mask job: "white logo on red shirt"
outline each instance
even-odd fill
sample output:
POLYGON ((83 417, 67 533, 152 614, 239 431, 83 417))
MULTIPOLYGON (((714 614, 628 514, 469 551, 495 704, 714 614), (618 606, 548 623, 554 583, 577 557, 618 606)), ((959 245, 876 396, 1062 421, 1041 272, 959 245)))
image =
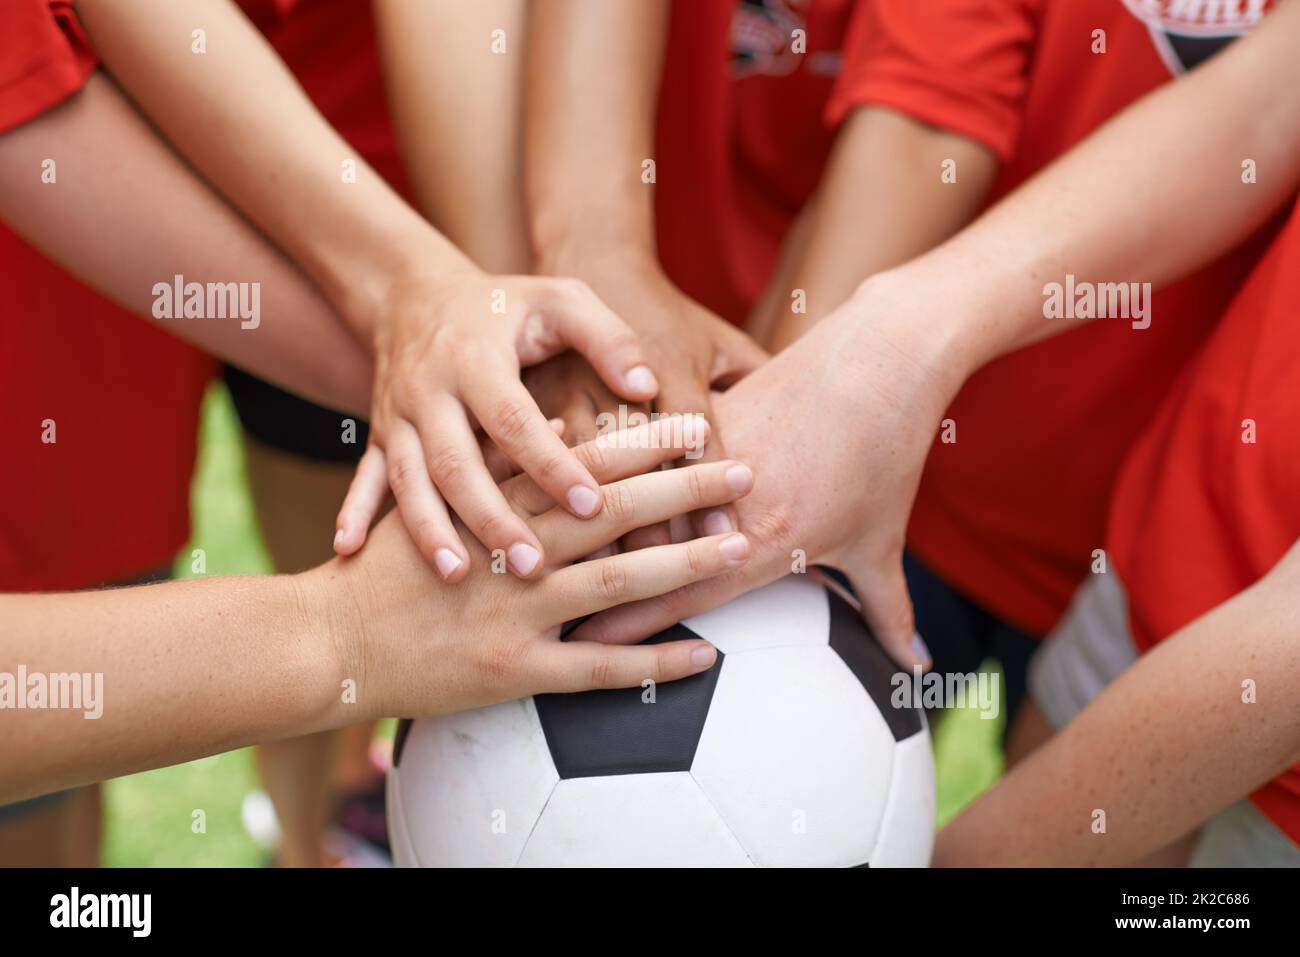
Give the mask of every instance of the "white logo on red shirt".
POLYGON ((1194 67, 1216 53, 1234 39, 1248 32, 1261 21, 1276 0, 1121 0, 1127 10, 1147 26, 1156 49, 1173 74, 1180 74, 1194 67))

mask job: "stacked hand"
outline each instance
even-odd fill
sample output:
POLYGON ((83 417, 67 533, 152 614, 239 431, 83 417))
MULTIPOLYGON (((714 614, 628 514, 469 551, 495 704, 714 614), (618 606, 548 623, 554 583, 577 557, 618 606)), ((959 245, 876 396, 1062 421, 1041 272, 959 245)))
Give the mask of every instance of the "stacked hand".
MULTIPOLYGON (((421 715, 431 710, 454 711, 545 691, 573 691, 672 680, 709 668, 717 653, 701 640, 622 648, 578 640, 559 641, 561 624, 627 602, 638 602, 743 566, 750 548, 744 535, 730 533, 569 565, 636 528, 694 510, 728 504, 748 492, 754 478, 746 466, 730 460, 659 472, 656 467, 681 455, 684 449, 671 447, 671 432, 650 424, 634 434, 619 433, 574 449, 576 458, 601 484, 595 517, 583 522, 552 503, 550 493, 524 474, 502 483, 499 493, 548 556, 545 576, 529 582, 489 570, 492 562, 482 547, 469 538, 474 573, 459 588, 449 588, 433 577, 395 514, 380 521, 360 555, 333 561, 303 576, 309 593, 350 594, 351 602, 306 601, 308 607, 352 607, 356 620, 328 630, 339 637, 337 655, 343 676, 372 676, 375 685, 360 688, 376 714, 421 715)), ((695 432, 685 435, 687 449, 703 445, 708 427, 697 420, 695 432)))
POLYGON ((922 469, 940 419, 962 379, 939 359, 944 343, 919 338, 905 299, 881 283, 867 283, 852 300, 805 337, 714 400, 713 407, 733 453, 752 465, 758 478, 756 492, 737 504, 740 527, 752 543, 753 557, 743 568, 597 616, 575 633, 582 638, 614 643, 629 643, 789 573, 801 564, 825 563, 843 570, 860 596, 866 621, 891 656, 904 667, 930 664, 923 644, 914 642, 913 613, 901 567, 906 528, 922 469))
MULTIPOLYGON (((648 364, 655 370, 660 387, 652 407, 659 414, 701 415, 713 422, 711 389, 726 387, 760 366, 768 356, 751 338, 679 291, 648 256, 616 250, 597 257, 559 258, 543 265, 549 271, 572 270, 594 288, 640 338, 648 364)), ((526 379, 546 412, 565 419, 566 433, 574 440, 594 433, 599 413, 617 413, 617 390, 605 389, 593 373, 577 364, 555 369, 538 368, 526 379)), ((693 517, 696 534, 716 534, 737 528, 730 509, 712 509, 693 517)), ((635 532, 624 545, 631 548, 662 544, 671 540, 667 524, 635 532)), ((717 429, 701 460, 718 461, 727 455, 723 429, 717 429)))
POLYGON ((524 518, 514 512, 485 464, 476 430, 477 426, 555 502, 579 517, 592 517, 600 507, 598 482, 553 430, 520 379, 520 370, 571 349, 585 358, 611 393, 632 402, 645 402, 656 396, 658 385, 635 334, 579 281, 527 277, 493 277, 467 267, 454 273, 397 284, 382 302, 383 320, 373 323, 376 367, 370 443, 338 516, 335 549, 341 555, 356 553, 391 486, 404 522, 424 559, 448 582, 460 582, 469 572, 473 559, 462 532, 467 530, 492 553, 503 556, 511 572, 520 577, 535 576, 546 563, 545 548, 524 518))

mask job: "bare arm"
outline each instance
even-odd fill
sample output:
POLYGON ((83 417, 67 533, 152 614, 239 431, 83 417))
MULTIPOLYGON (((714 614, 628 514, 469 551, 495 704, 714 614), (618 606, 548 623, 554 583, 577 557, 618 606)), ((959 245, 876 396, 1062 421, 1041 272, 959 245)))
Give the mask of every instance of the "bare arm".
POLYGON ((694 508, 731 501, 748 491, 753 476, 729 462, 663 472, 655 468, 706 438, 705 424, 689 440, 645 426, 639 446, 586 447, 578 452, 609 485, 604 491, 626 508, 584 522, 555 507, 532 481, 520 475, 501 486, 517 512, 546 542, 555 562, 536 583, 481 570, 460 589, 442 584, 424 563, 395 515, 380 521, 364 553, 293 576, 201 580, 84 593, 0 596, 0 803, 258 742, 350 725, 387 715, 418 716, 466 709, 536 693, 638 685, 645 678, 666 682, 708 668, 716 657, 702 640, 620 649, 558 638, 561 624, 621 601, 643 598, 743 564, 749 546, 742 535, 722 536, 592 561, 578 561, 641 522, 658 521, 694 508))
MULTIPOLYGON (((1072 320, 1043 319, 1044 284, 1063 281, 1067 273, 1091 282, 1143 281, 1158 287, 1190 272, 1234 247, 1274 213, 1300 182, 1300 60, 1293 54, 1300 31, 1300 4, 1280 4, 1256 30, 1201 67, 1134 104, 941 247, 867 285, 859 299, 864 306, 878 293, 887 301, 903 287, 926 290, 924 323, 952 347, 945 361, 968 372, 1003 353, 1071 327, 1072 320), (1243 162, 1255 163, 1257 183, 1243 183, 1243 162)), ((908 322, 922 318, 909 310, 908 322)))
POLYGON ((588 358, 612 391, 635 402, 650 398, 658 389, 634 333, 587 289, 572 283, 486 275, 403 201, 321 117, 269 44, 230 0, 131 0, 79 0, 76 7, 107 69, 175 146, 310 275, 375 356, 370 443, 337 520, 336 551, 350 554, 359 549, 389 487, 424 556, 448 581, 459 582, 469 571, 470 553, 450 515, 453 510, 488 548, 509 555, 509 569, 521 578, 536 574, 543 562, 540 544, 499 493, 483 463, 471 422, 476 421, 505 454, 577 515, 591 515, 597 499, 596 482, 557 437, 519 380, 520 370, 573 347, 588 358))
POLYGON ((1043 285, 1071 274, 1090 281, 1169 281, 1232 247, 1275 211, 1300 183, 1300 61, 1293 42, 1300 30, 1300 3, 1284 3, 1251 34, 1184 78, 1141 100, 952 239, 916 260, 872 277, 812 331, 726 393, 714 405, 734 453, 754 463, 765 479, 739 509, 743 528, 755 530, 755 559, 741 572, 637 608, 623 608, 584 625, 582 634, 610 641, 637 638, 773 580, 788 569, 791 547, 847 571, 862 599, 867 622, 896 660, 908 666, 925 657, 912 645, 914 616, 901 568, 906 526, 939 422, 967 377, 995 356, 1069 327, 1068 320, 1043 319, 1043 285), (763 439, 764 430, 788 431, 803 422, 797 449, 763 439), (1259 165, 1259 183, 1243 184, 1240 164, 1249 157, 1259 165), (829 503, 821 509, 800 508, 807 500, 829 503))
POLYGON ((844 302, 865 278, 918 256, 952 236, 974 218, 998 171, 997 157, 984 146, 964 136, 927 125, 887 108, 869 106, 857 109, 843 122, 819 187, 782 251, 782 260, 754 317, 764 328, 750 330, 773 351, 779 351, 844 302), (803 290, 807 312, 792 311, 792 290, 803 290), (955 163, 956 182, 941 179, 946 161, 955 163))
MULTIPOLYGON (((654 404, 658 413, 711 414, 711 385, 732 383, 761 364, 767 356, 754 341, 676 288, 658 263, 654 224, 653 184, 642 180, 645 162, 654 159, 655 116, 670 21, 670 4, 664 0, 549 0, 531 7, 525 116, 526 188, 536 269, 545 274, 574 276, 585 281, 640 334, 661 388, 654 404)), ((695 531, 705 533, 736 526, 730 509, 695 517, 695 531)), ((584 405, 582 383, 571 382, 572 396, 556 395, 557 409, 584 405)), ((668 541, 669 529, 658 527, 633 543, 668 541)), ((725 456, 725 435, 718 435, 705 457, 725 456)), ((579 434, 592 427, 593 414, 566 424, 579 434)))
POLYGON ((1295 547, 1264 579, 1165 640, 1110 685, 1067 726, 949 824, 938 836, 935 864, 1027 865, 1128 865, 1187 833, 1300 758, 1300 547, 1295 547), (1243 681, 1254 680, 1259 695, 1253 704, 1243 701, 1243 681), (1094 811, 1106 812, 1106 833, 1093 833, 1094 811))
POLYGON ((523 67, 526 48, 526 12, 524 0, 480 0, 469 4, 454 0, 426 0, 417 4, 399 0, 376 0, 374 8, 389 100, 407 170, 424 216, 482 268, 503 273, 528 273, 531 262, 523 194, 522 126, 523 67))
POLYGON ((275 52, 236 6, 226 0, 195 0, 181 5, 162 0, 77 0, 76 9, 108 71, 177 149, 310 274, 357 332, 369 341, 379 306, 396 271, 413 255, 426 255, 443 270, 465 265, 462 256, 417 215, 321 116, 275 52), (205 53, 194 53, 192 33, 204 30, 205 53), (345 182, 345 173, 355 169, 355 182, 345 182))
POLYGON ((558 260, 557 269, 566 269, 564 263, 616 250, 655 259, 653 193, 641 179, 643 160, 653 158, 656 107, 668 33, 670 6, 666 0, 549 0, 530 9, 526 113, 527 165, 526 180, 534 243, 539 261, 558 260))
POLYGON ((37 119, 0 136, 0 175, 10 187, 0 192, 0 216, 31 243, 112 300, 174 334, 297 393, 346 411, 364 414, 370 397, 371 360, 311 282, 192 172, 159 139, 105 75, 95 73, 81 93, 37 119), (170 283, 177 274, 195 282, 255 282, 260 284, 260 324, 244 329, 240 320, 154 319, 152 289, 157 282, 170 283), (57 179, 53 184, 41 183, 42 162, 54 159, 57 179), (312 341, 314 349, 302 349, 303 341, 312 341))

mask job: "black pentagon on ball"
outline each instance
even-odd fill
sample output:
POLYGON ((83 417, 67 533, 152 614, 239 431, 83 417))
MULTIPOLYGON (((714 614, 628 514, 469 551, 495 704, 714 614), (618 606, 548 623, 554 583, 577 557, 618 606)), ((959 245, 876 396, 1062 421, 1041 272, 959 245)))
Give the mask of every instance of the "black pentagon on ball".
MULTIPOLYGON (((643 687, 564 694, 540 694, 533 699, 557 771, 561 779, 690 770, 724 661, 721 651, 711 669, 681 680, 655 685, 653 704, 643 700, 643 687)), ((701 637, 680 623, 645 640, 646 645, 701 637)))
POLYGON ((910 701, 903 707, 894 707, 891 699, 894 677, 898 672, 898 667, 887 655, 859 613, 832 589, 826 589, 830 605, 830 646, 847 665, 871 698, 884 719, 896 741, 902 741, 923 729, 922 709, 913 707, 910 701))
MULTIPOLYGON (((644 703, 642 687, 567 694, 541 694, 533 699, 557 772, 561 778, 690 771, 725 657, 720 651, 714 665, 708 671, 674 682, 656 685, 654 704, 644 703)), ((922 710, 910 706, 895 708, 891 701, 893 677, 898 669, 876 640, 860 614, 831 588, 826 589, 830 615, 829 645, 852 672, 877 707, 897 742, 923 730, 922 710)), ((647 644, 702 637, 680 623, 646 640, 647 644)), ((397 727, 392 764, 399 766, 411 722, 403 719, 397 727)), ((566 636, 581 622, 573 622, 564 629, 566 636)), ((825 568, 845 587, 847 580, 825 568)))

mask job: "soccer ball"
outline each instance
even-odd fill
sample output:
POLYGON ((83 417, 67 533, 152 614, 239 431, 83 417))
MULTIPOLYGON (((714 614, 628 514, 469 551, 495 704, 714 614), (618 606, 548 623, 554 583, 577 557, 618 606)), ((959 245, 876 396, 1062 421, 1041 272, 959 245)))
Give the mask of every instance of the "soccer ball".
POLYGON ((934 833, 934 773, 927 725, 921 709, 893 706, 890 699, 896 671, 854 608, 831 581, 815 572, 787 577, 666 630, 649 641, 699 636, 718 648, 718 660, 709 671, 678 682, 622 690, 538 696, 456 714, 400 723, 387 790, 388 821, 395 862, 403 866, 926 866, 934 833))

